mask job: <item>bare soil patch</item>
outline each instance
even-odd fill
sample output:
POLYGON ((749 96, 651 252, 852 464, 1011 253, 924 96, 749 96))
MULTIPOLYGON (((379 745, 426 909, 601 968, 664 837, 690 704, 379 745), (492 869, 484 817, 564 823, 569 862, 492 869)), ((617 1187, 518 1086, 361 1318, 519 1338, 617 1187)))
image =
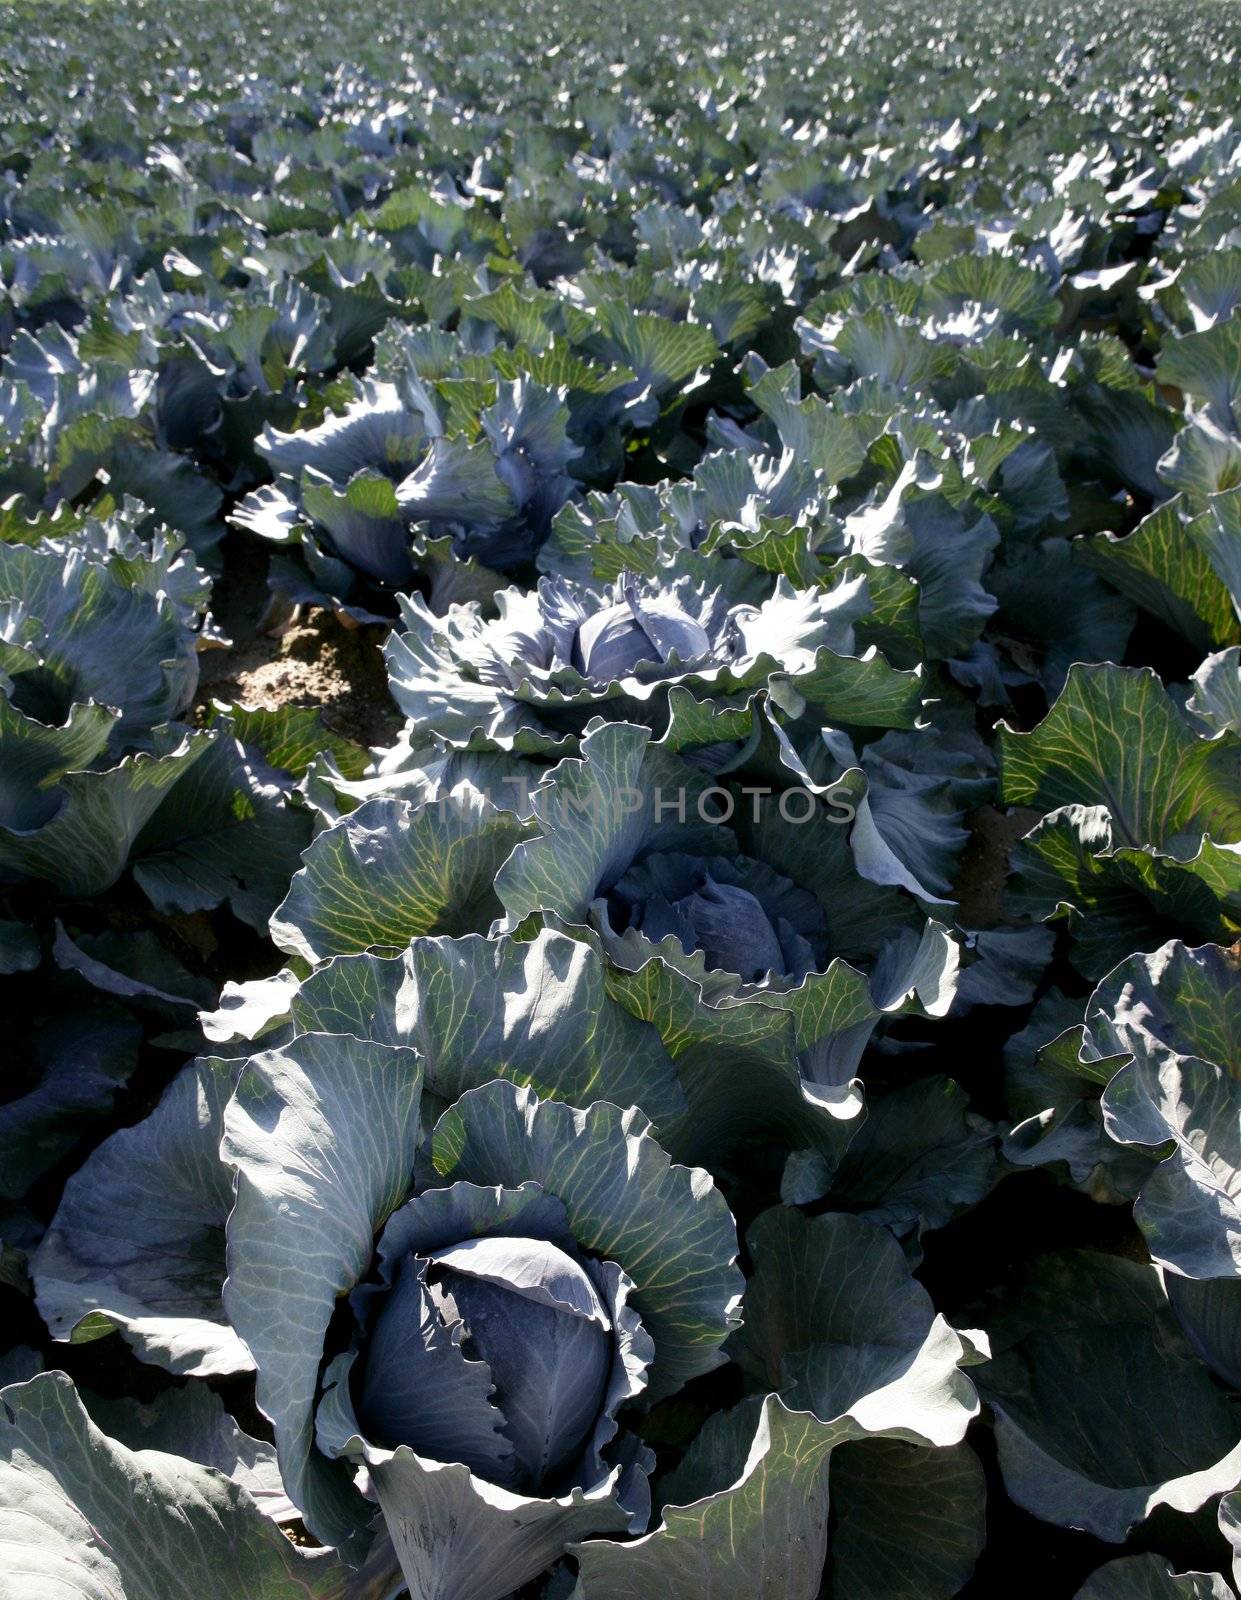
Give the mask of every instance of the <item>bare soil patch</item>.
POLYGON ((215 700, 271 709, 287 704, 318 707, 331 730, 368 747, 391 744, 404 720, 390 696, 381 646, 387 631, 384 627, 347 628, 331 611, 306 608, 280 629, 272 629, 270 595, 266 583, 266 556, 246 540, 227 550, 224 576, 213 591, 213 610, 218 624, 233 642, 227 648, 206 650, 200 657, 200 678, 195 706, 204 714, 215 700))
POLYGON ((1004 891, 1010 875, 1009 858, 1012 850, 1021 837, 1037 824, 1043 813, 1021 806, 1004 813, 987 804, 974 812, 968 820, 970 839, 961 856, 956 883, 961 925, 971 928, 986 928, 1006 920, 1003 905, 1004 891))

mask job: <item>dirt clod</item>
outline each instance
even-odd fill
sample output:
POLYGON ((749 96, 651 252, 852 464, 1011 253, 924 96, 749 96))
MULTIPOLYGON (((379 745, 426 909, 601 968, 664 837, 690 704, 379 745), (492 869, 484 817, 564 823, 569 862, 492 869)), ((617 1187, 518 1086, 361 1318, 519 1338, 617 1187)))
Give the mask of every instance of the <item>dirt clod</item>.
POLYGON ((962 854, 956 881, 956 894, 960 904, 960 920, 963 926, 974 928, 990 927, 1004 920, 1003 896, 1009 876, 1009 855, 1019 839, 1039 822, 1042 812, 1019 806, 1005 813, 985 804, 967 819, 971 837, 962 854))

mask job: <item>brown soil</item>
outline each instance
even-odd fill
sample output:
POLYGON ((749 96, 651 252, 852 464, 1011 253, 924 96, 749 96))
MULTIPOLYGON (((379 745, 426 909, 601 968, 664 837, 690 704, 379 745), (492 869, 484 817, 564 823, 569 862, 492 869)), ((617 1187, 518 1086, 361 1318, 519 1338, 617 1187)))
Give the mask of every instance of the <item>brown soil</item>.
POLYGON ((333 613, 313 607, 275 629, 266 582, 266 557, 247 541, 227 550, 224 572, 213 593, 213 610, 219 626, 233 641, 229 648, 205 650, 200 657, 200 679, 195 705, 204 715, 214 700, 272 709, 285 704, 317 706, 331 730, 368 747, 393 743, 403 721, 389 693, 386 670, 380 648, 387 631, 384 627, 346 627, 333 613))
POLYGON ((1009 876, 1009 856, 1016 843, 1039 822, 1042 812, 1021 806, 1004 813, 987 804, 974 812, 968 821, 971 837, 962 855, 956 881, 956 892, 960 905, 960 922, 968 928, 985 928, 1004 921, 1003 896, 1009 876))

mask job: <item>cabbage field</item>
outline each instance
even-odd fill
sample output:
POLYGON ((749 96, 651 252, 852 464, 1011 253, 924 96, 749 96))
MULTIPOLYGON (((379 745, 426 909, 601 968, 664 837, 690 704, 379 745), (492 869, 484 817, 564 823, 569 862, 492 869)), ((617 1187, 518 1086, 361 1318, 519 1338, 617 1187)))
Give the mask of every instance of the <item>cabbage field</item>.
POLYGON ((1241 1580, 1241 3, 1237 0, 388 0, 14 0, 0 15, 0 1600, 1178 1600, 1235 1600, 1241 1580))

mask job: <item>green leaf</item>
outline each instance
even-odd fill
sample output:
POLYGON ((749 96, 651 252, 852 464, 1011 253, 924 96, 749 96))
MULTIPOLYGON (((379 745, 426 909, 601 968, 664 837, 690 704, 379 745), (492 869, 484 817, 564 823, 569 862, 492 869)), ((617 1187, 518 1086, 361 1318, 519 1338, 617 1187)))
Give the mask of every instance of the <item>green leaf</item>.
POLYGON ((931 1450, 890 1439, 865 1439, 843 1443, 832 1454, 830 1469, 832 1527, 824 1594, 832 1600, 950 1600, 968 1579, 983 1548, 986 1529, 986 1484, 981 1463, 966 1443, 931 1450))
MULTIPOLYGON (((180 715, 191 697, 197 676, 193 634, 165 592, 177 584, 166 576, 156 593, 143 585, 145 563, 102 548, 89 549, 51 545, 19 546, 0 543, 0 603, 13 608, 20 627, 16 641, 7 627, 10 652, 16 643, 40 669, 40 677, 55 684, 53 697, 62 696, 64 704, 96 702, 117 708, 121 715, 112 734, 112 748, 145 747, 151 726, 180 715)), ((59 708, 44 720, 60 722, 64 712, 59 708)))
POLYGON ((99 894, 113 885, 124 870, 135 840, 166 799, 172 789, 207 752, 214 739, 209 732, 186 733, 172 725, 156 731, 155 750, 126 757, 117 765, 102 771, 72 771, 59 780, 59 808, 42 826, 24 830, 0 827, 0 870, 50 883, 65 895, 84 897, 99 894))
POLYGON ((1154 1554, 1121 1557, 1100 1567, 1076 1593, 1074 1600, 1232 1600, 1233 1591, 1224 1578, 1217 1574, 1191 1572, 1175 1574, 1166 1560, 1154 1554))
POLYGON ((192 976, 151 929, 130 933, 108 930, 96 935, 81 934, 76 941, 69 936, 60 920, 56 919, 52 953, 55 964, 63 970, 80 974, 94 989, 132 1002, 134 1009, 145 1011, 174 1025, 186 1023, 192 1013, 215 998, 215 987, 211 980, 192 976))
POLYGON ((700 981, 656 956, 631 969, 622 962, 610 961, 607 980, 609 989, 632 1014, 655 1027, 673 1061, 690 1107, 685 1119, 668 1131, 667 1139, 681 1160, 715 1161, 753 1135, 778 1138, 783 1144, 810 1146, 833 1166, 855 1130, 863 1106, 860 1085, 852 1075, 878 1016, 863 977, 843 962, 834 963, 817 991, 814 1027, 822 1027, 823 1048, 814 1064, 799 1059, 799 1019, 793 1010, 758 1001, 712 1003, 700 981))
POLYGON ((302 779, 315 756, 324 753, 330 755, 337 768, 347 779, 355 780, 363 776, 370 757, 364 748, 328 729, 318 707, 285 704, 272 708, 238 705, 222 706, 217 702, 212 711, 212 723, 223 721, 241 743, 257 748, 271 766, 302 779))
POLYGON ((1209 409, 1191 415, 1177 434, 1171 448, 1159 464, 1159 476, 1168 489, 1177 494, 1183 494, 1190 505, 1196 508, 1241 486, 1241 441, 1230 429, 1220 426, 1209 409))
POLYGON ((821 471, 827 484, 834 485, 858 472, 865 462, 869 434, 859 419, 839 414, 814 393, 802 398, 800 372, 793 362, 779 368, 763 371, 750 386, 751 401, 774 423, 784 448, 793 450, 798 459, 821 471))
POLYGON ((1241 646, 1235 646, 1207 657, 1191 678, 1195 691, 1186 708, 1207 723, 1212 732, 1230 732, 1241 736, 1241 646))
POLYGON ((313 1410, 326 1333, 337 1297, 351 1290, 369 1269, 375 1232, 408 1192, 418 1140, 422 1066, 415 1051, 340 1035, 305 1034, 283 1048, 251 1057, 225 1110, 221 1155, 236 1171, 236 1201, 228 1223, 225 1311, 257 1366, 256 1403, 273 1424, 285 1489, 317 1536, 354 1554, 364 1550, 368 1510, 340 1463, 329 1462, 313 1450, 313 1410))
POLYGON ((1241 1432, 1229 1400, 1183 1343, 1154 1268, 1087 1252, 1039 1257, 986 1315, 994 1359, 970 1371, 994 1414, 1000 1465, 1009 1494, 1022 1507, 1043 1519, 1117 1544, 1160 1505, 1188 1514, 1241 1477, 1241 1432))
POLYGON ((1125 595, 1180 633, 1201 653, 1241 641, 1241 626, 1233 601, 1196 534, 1197 522, 1186 522, 1178 502, 1173 499, 1150 514, 1131 534, 1121 537, 1105 532, 1073 544, 1075 559, 1098 572, 1125 595))
POLYGON ((396 489, 391 479, 379 471, 365 470, 357 472, 342 489, 329 481, 319 481, 304 470, 300 493, 305 515, 328 534, 328 548, 378 582, 393 586, 408 583, 412 575, 406 519, 398 503, 396 489))
POLYGON ((411 938, 429 934, 483 931, 501 908, 494 888, 497 872, 516 844, 533 830, 510 810, 502 809, 471 783, 463 783, 420 805, 401 799, 373 799, 319 835, 305 852, 304 863, 271 920, 271 936, 279 948, 313 962, 374 947, 403 947, 411 938))
MULTIPOLYGON (((119 1092, 138 1065, 143 1032, 127 1011, 110 1003, 84 1004, 81 986, 68 991, 53 987, 45 999, 30 998, 20 1027, 11 1030, 9 1043, 14 1066, 21 1074, 0 1105, 0 1198, 19 1199, 39 1177, 69 1153, 84 1137, 97 1133, 99 1120, 110 1112, 119 1092)), ((22 1015, 14 1007, 13 1024, 22 1015)))
POLYGON ((1220 1530, 1226 1539, 1233 1552, 1232 1565, 1232 1577, 1235 1586, 1241 1578, 1241 1493, 1228 1493, 1221 1498, 1218 1510, 1218 1521, 1220 1530))
POLYGON ((828 1545, 829 1465, 833 1448, 857 1433, 848 1420, 826 1425, 808 1413, 791 1411, 773 1394, 756 1410, 749 1406, 716 1415, 708 1425, 720 1438, 708 1477, 715 1481, 688 1505, 666 1505, 658 1530, 629 1544, 592 1541, 573 1547, 583 1600, 713 1600, 817 1600, 828 1545))
POLYGON ((953 1079, 936 1075, 868 1097, 867 1116, 834 1169, 821 1162, 797 1160, 784 1179, 787 1186, 795 1175, 799 1193, 784 1195, 790 1203, 804 1203, 830 1195, 833 1206, 861 1215, 892 1230, 900 1239, 916 1240, 922 1232, 946 1226, 954 1217, 978 1204, 998 1179, 995 1140, 991 1129, 969 1110, 969 1097, 953 1079))
POLYGON ((61 1201, 31 1266, 41 1313, 55 1338, 74 1341, 118 1328, 139 1357, 180 1374, 206 1376, 249 1370, 253 1365, 249 1352, 226 1322, 221 1298, 225 1269, 223 1230, 233 1203, 233 1176, 218 1158, 222 1116, 237 1070, 234 1062, 204 1058, 182 1069, 149 1117, 108 1137, 67 1181, 61 1201))
POLYGON ((709 366, 720 352, 709 328, 686 322, 679 323, 655 314, 633 311, 618 302, 609 302, 597 313, 600 331, 586 341, 587 350, 604 356, 612 364, 618 362, 632 369, 643 384, 663 389, 680 383, 700 367, 709 366))
POLYGON ((354 1573, 330 1552, 303 1553, 285 1537, 243 1486, 210 1467, 156 1450, 132 1450, 103 1434, 89 1419, 66 1374, 52 1372, 4 1389, 0 1420, 0 1536, 9 1575, 21 1574, 22 1600, 60 1600, 69 1592, 83 1600, 366 1600, 381 1600, 393 1580, 391 1571, 354 1573))
POLYGON ((113 1440, 132 1450, 155 1450, 215 1469, 246 1489, 266 1515, 279 1523, 292 1520, 298 1514, 284 1494, 272 1444, 248 1436, 225 1410, 221 1398, 205 1384, 163 1390, 148 1402, 127 1395, 107 1398, 87 1392, 82 1398, 92 1422, 113 1440))
POLYGON ((759 694, 748 694, 740 704, 724 704, 711 699, 699 699, 683 684, 671 684, 667 693, 667 727, 659 741, 660 747, 671 755, 748 738, 759 714, 760 698, 759 694))
POLYGON ((747 1246, 756 1267, 747 1285, 745 1326, 731 1344, 732 1355, 759 1387, 780 1391, 791 1406, 810 1410, 826 1423, 849 1415, 866 1433, 939 1446, 958 1443, 979 1406, 971 1382, 957 1368, 965 1352, 960 1340, 934 1308, 927 1292, 913 1280, 901 1246, 886 1230, 861 1218, 831 1213, 809 1219, 793 1208, 779 1207, 764 1212, 747 1232, 747 1246))
POLYGON ((1015 848, 1011 857, 1012 877, 1005 902, 1010 913, 1051 919, 1067 916, 1074 941, 1072 961, 1087 977, 1100 978, 1135 948, 1156 946, 1178 931, 1209 940, 1231 940, 1241 926, 1241 847, 1217 844, 1207 836, 1191 851, 1178 842, 1176 856, 1146 847, 1116 849, 1110 814, 1102 807, 1070 805, 1049 813, 1015 848))
POLYGON ((1008 805, 1039 805, 1046 811, 1073 803, 1106 807, 1117 844, 1164 846, 1181 835, 1208 832, 1220 839, 1241 837, 1241 793, 1236 782, 1236 742, 1198 738, 1180 716, 1153 670, 1077 664, 1071 668, 1064 690, 1039 726, 1025 734, 1000 724, 1001 795, 1008 805))
POLYGON ((811 707, 820 721, 862 727, 911 728, 916 725, 924 687, 921 667, 909 672, 896 671, 873 645, 862 656, 840 655, 826 648, 817 651, 812 665, 805 671, 772 674, 770 681, 771 698, 795 719, 811 707))
POLYGON ((1001 312, 1003 329, 1032 335, 1056 326, 1062 310, 1046 273, 1007 254, 961 252, 950 257, 927 276, 926 305, 946 315, 976 306, 1001 312))
POLYGON ((212 736, 209 749, 175 784, 163 805, 140 832, 133 845, 135 879, 159 911, 189 913, 228 904, 240 919, 263 931, 312 835, 312 819, 306 810, 292 804, 270 770, 249 756, 235 739, 223 732, 212 736))
POLYGON ((1157 404, 1140 389, 1116 389, 1091 383, 1075 402, 1086 426, 1080 428, 1082 451, 1087 463, 1129 490, 1155 502, 1166 495, 1157 470, 1161 459, 1173 444, 1176 434, 1176 417, 1168 408, 1157 404))
POLYGON ((1231 596, 1236 615, 1241 618, 1241 487, 1213 496, 1205 513, 1194 525, 1197 539, 1206 550, 1217 575, 1231 596))
POLYGON ((594 1533, 623 1532, 629 1524, 629 1514, 617 1502, 614 1481, 591 1491, 575 1489, 557 1498, 535 1498, 512 1493, 471 1474, 465 1465, 424 1459, 404 1445, 392 1451, 365 1445, 356 1436, 346 1442, 363 1456, 410 1592, 428 1600, 507 1600, 513 1581, 523 1584, 553 1564, 572 1540, 594 1533))
MULTIPOLYGON (((1096 989, 1087 1006, 1083 1055, 1131 1057, 1110 1080, 1102 1100, 1108 1134, 1122 1143, 1173 1149, 1154 1169, 1137 1201, 1134 1212, 1155 1261, 1188 1279, 1241 1278, 1241 1084, 1234 1074, 1241 1055, 1241 960, 1235 951, 1210 945, 1194 950, 1173 941, 1151 955, 1135 955, 1115 969, 1096 989)), ((1241 1369, 1240 1349, 1229 1364, 1241 1369)))
POLYGON ((417 1048, 426 1065, 426 1092, 449 1105, 468 1090, 500 1077, 528 1087, 540 1097, 582 1106, 599 1099, 640 1107, 657 1128, 681 1122, 686 1107, 675 1069, 657 1033, 608 995, 603 959, 591 946, 545 929, 528 942, 509 937, 417 938, 401 956, 388 958, 371 955, 336 957, 303 981, 292 1005, 292 1018, 300 1030, 348 1033, 417 1048))
POLYGON ((1241 322, 1234 316, 1207 329, 1167 341, 1162 348, 1157 369, 1160 384, 1178 387, 1184 393, 1215 408, 1222 420, 1230 420, 1235 428, 1241 393, 1241 322))

